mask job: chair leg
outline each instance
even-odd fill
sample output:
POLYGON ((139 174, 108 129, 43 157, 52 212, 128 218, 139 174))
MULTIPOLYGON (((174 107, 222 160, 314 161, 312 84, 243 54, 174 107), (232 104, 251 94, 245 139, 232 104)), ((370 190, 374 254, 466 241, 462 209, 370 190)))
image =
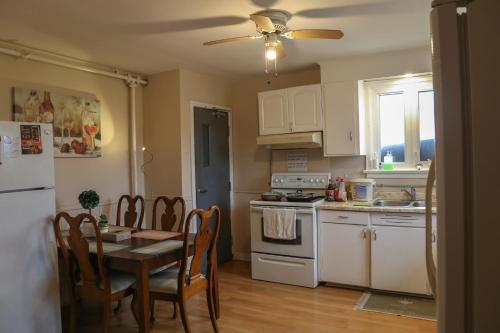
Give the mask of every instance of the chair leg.
POLYGON ((155 302, 154 298, 151 298, 150 301, 150 322, 153 323, 154 323, 155 319, 154 313, 155 311, 155 302))
POLYGON ((182 299, 179 302, 179 309, 183 326, 184 328, 185 333, 191 333, 188 320, 187 315, 187 311, 185 301, 186 300, 182 299))
POLYGON ((103 304, 104 309, 103 310, 103 314, 102 327, 101 332, 103 333, 107 333, 109 329, 110 324, 111 312, 111 302, 109 301, 105 301, 103 304))
POLYGON ((176 302, 172 302, 173 308, 173 314, 172 318, 175 319, 177 318, 177 306, 176 302))
POLYGON ((135 320, 138 325, 140 325, 139 316, 138 318, 137 311, 137 306, 136 297, 136 293, 134 293, 133 296, 131 303, 131 310, 135 320))
POLYGON ((121 308, 122 302, 121 300, 118 300, 117 306, 115 307, 114 312, 115 315, 118 314, 121 308))
POLYGON ((76 332, 77 316, 77 304, 75 300, 73 300, 70 305, 70 313, 69 328, 69 332, 74 333, 76 332))
POLYGON ((209 285, 206 291, 206 295, 208 308, 209 312, 210 318, 214 332, 218 333, 218 329, 217 322, 214 298, 213 292, 214 288, 212 286, 210 282, 209 285))

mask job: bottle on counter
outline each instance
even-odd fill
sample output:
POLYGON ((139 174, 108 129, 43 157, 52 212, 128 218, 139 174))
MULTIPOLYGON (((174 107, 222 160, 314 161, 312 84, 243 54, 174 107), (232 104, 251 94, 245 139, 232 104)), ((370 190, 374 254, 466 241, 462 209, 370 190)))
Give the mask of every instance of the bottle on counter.
POLYGON ((344 179, 340 177, 337 177, 336 180, 336 184, 335 201, 346 201, 347 199, 347 195, 345 183, 344 179))
POLYGON ((329 183, 326 190, 325 196, 325 200, 328 201, 335 201, 335 186, 334 186, 332 178, 329 178, 329 183))

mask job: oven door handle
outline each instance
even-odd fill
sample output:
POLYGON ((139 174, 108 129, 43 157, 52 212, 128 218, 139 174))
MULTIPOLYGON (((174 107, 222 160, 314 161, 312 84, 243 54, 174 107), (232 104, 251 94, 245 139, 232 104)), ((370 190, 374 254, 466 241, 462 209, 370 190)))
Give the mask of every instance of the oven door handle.
MULTIPOLYGON (((295 209, 296 213, 297 214, 306 214, 311 215, 314 213, 314 209, 295 209)), ((251 211, 256 212, 262 212, 263 210, 263 208, 275 208, 279 209, 279 207, 258 207, 252 206, 251 209, 251 211)), ((293 209, 290 207, 281 207, 287 209, 293 209)))

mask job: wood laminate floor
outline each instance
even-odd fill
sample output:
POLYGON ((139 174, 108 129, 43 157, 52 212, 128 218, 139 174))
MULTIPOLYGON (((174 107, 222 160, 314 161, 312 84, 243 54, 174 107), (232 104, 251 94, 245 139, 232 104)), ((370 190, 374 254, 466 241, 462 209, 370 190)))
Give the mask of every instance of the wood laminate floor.
MULTIPOLYGON (((321 286, 315 289, 311 289, 251 280, 249 262, 234 261, 220 267, 221 318, 218 322, 221 332, 242 333, 288 333, 292 332, 357 333, 436 333, 436 322, 420 320, 389 315, 353 310, 353 306, 360 296, 362 292, 321 286)), ((190 300, 188 306, 192 332, 212 332, 204 295, 199 295, 190 300)), ((164 302, 156 302, 156 321, 151 332, 184 332, 179 318, 175 320, 171 319, 172 304, 164 302)), ((100 327, 100 310, 99 306, 83 305, 79 317, 79 332, 97 332, 100 327)), ((137 332, 138 328, 130 311, 128 298, 118 315, 113 315, 110 332, 137 332)))

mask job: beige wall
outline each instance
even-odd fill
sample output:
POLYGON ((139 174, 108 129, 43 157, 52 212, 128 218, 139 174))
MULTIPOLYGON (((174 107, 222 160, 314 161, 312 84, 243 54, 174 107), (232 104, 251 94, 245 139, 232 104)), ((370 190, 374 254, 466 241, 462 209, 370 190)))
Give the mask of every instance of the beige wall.
MULTIPOLYGON (((130 185, 129 164, 129 95, 128 88, 124 82, 119 80, 30 61, 18 60, 12 57, 0 55, 0 120, 12 120, 11 113, 12 107, 11 92, 13 86, 20 86, 49 89, 56 92, 80 95, 91 95, 97 97, 101 102, 103 154, 102 158, 60 158, 55 160, 56 192, 56 202, 58 210, 70 210, 79 208, 78 195, 82 190, 93 189, 101 195, 101 202, 104 206, 103 211, 109 213, 113 204, 121 194, 129 192, 130 185)), ((137 88, 138 97, 137 106, 139 119, 142 115, 142 88, 137 88)), ((137 144, 142 144, 141 138, 137 144)))
POLYGON ((320 62, 321 68, 321 77, 322 83, 341 81, 358 80, 395 76, 412 73, 419 73, 432 72, 431 53, 430 47, 418 47, 409 49, 378 53, 339 58, 327 61, 320 62))
POLYGON ((261 192, 268 190, 270 175, 270 162, 271 152, 267 149, 256 146, 256 139, 258 132, 258 115, 257 92, 316 83, 320 83, 320 74, 319 69, 305 71, 287 74, 281 74, 276 78, 265 76, 256 77, 239 81, 234 84, 232 92, 233 122, 233 135, 234 189, 232 229, 233 241, 233 250, 236 258, 243 258, 248 256, 250 249, 249 201, 259 197, 261 192))
MULTIPOLYGON (((178 69, 148 76, 149 83, 144 89, 144 140, 146 148, 154 155, 154 160, 145 166, 146 198, 148 200, 159 195, 180 195, 182 190, 181 173, 181 152, 180 101, 180 77, 178 69)), ((147 152, 144 157, 148 161, 147 152)))
MULTIPOLYGON (((195 102, 226 107, 230 109, 230 82, 226 79, 210 75, 202 74, 182 69, 178 69, 148 76, 149 84, 144 90, 144 139, 147 147, 154 155, 154 161, 146 166, 146 225, 151 226, 151 219, 152 203, 157 196, 164 195, 171 197, 176 196, 182 196, 186 202, 186 208, 188 212, 193 208, 191 161, 191 125, 192 119, 191 102, 195 102)), ((146 153, 144 159, 148 158, 146 153)))

